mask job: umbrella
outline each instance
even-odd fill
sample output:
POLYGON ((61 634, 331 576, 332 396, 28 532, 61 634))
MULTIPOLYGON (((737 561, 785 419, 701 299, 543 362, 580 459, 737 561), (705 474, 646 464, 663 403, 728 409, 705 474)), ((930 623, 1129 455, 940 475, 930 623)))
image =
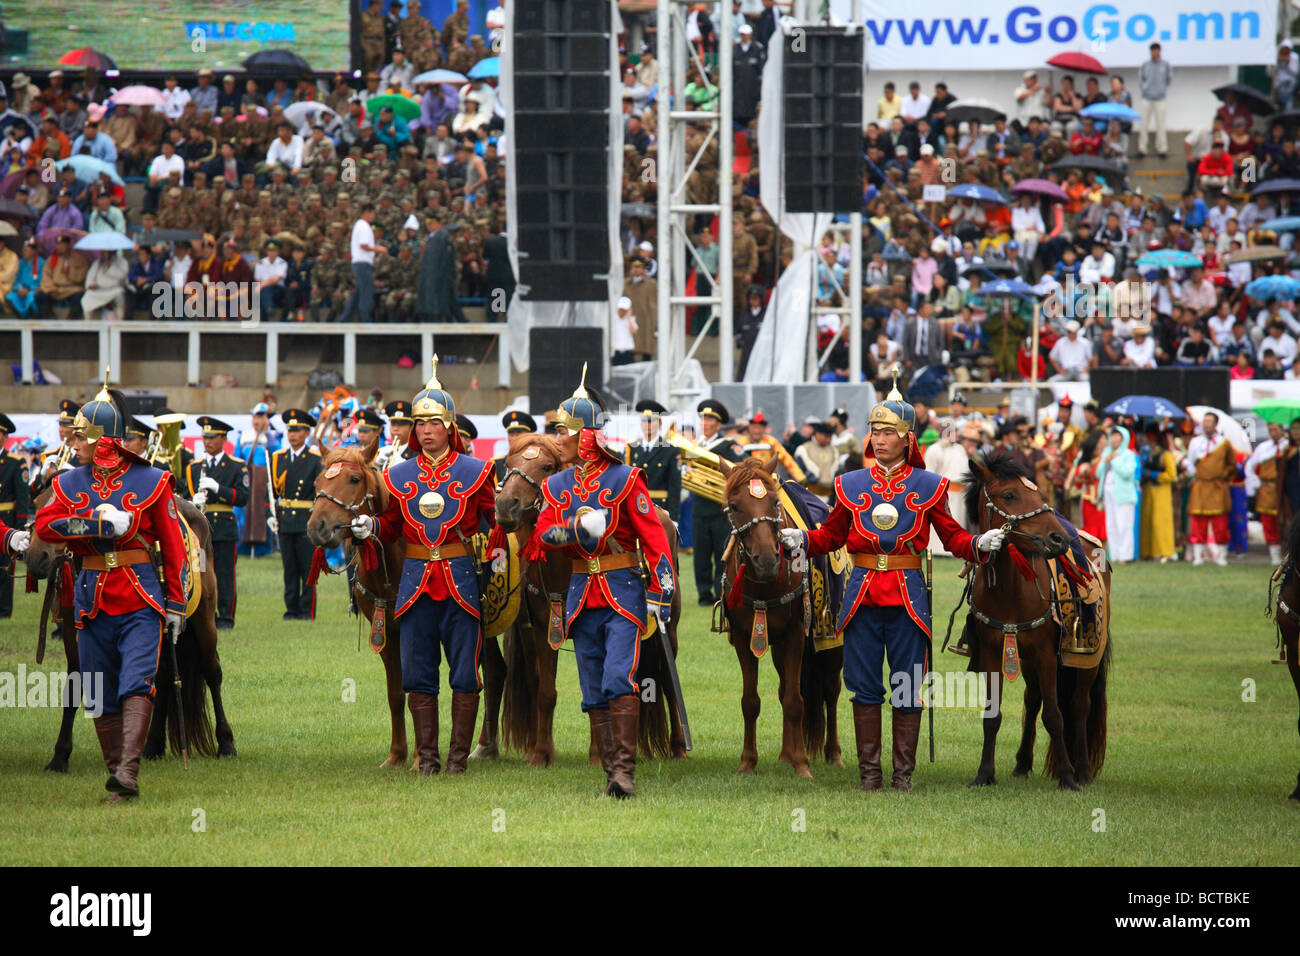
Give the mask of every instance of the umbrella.
POLYGON ((26 130, 28 135, 34 135, 35 128, 31 120, 24 116, 11 113, 0 120, 0 134, 7 132, 11 127, 21 124, 26 130))
POLYGON ((115 62, 105 54, 101 53, 90 48, 79 48, 67 52, 57 61, 59 65, 87 68, 94 68, 100 71, 113 70, 117 68, 115 62))
POLYGON ((1020 280, 1003 278, 994 281, 982 287, 979 294, 983 296, 1012 298, 1033 297, 1037 294, 1033 288, 1020 280))
POLYGON ((1270 398, 1257 403, 1252 407, 1252 412, 1266 422, 1288 426, 1293 419, 1300 418, 1300 399, 1288 398, 1270 398))
POLYGON ((1105 408, 1106 413, 1140 418, 1158 418, 1181 419, 1186 417, 1185 412, 1173 402, 1159 396, 1141 395, 1130 395, 1113 402, 1105 408))
POLYGON ((1124 104, 1107 102, 1094 104, 1079 111, 1079 116, 1106 121, 1114 120, 1122 122, 1136 122, 1140 121, 1141 116, 1136 110, 1124 104))
POLYGON ((102 174, 107 173, 115 184, 124 185, 124 182, 112 164, 85 154, 78 154, 59 161, 55 165, 56 169, 62 170, 70 165, 76 172, 77 180, 85 182, 92 182, 102 174))
POLYGON ((110 98, 112 102, 121 105, 139 105, 158 106, 165 102, 163 94, 155 88, 142 85, 130 85, 119 90, 110 98))
POLYGON ((981 266, 974 268, 984 270, 993 274, 1014 277, 1017 273, 1016 267, 1006 259, 1001 257, 987 257, 981 266))
POLYGON ((1255 227, 1261 231, 1282 232, 1288 232, 1300 230, 1300 216, 1285 216, 1269 220, 1255 227))
POLYGON ((1098 157, 1086 154, 1066 156, 1051 165, 1049 169, 1065 170, 1076 169, 1083 171, 1091 170, 1117 185, 1123 184, 1125 177, 1125 171, 1117 166, 1098 157))
POLYGON ((1201 258, 1189 252, 1176 249, 1159 249, 1145 253, 1136 260, 1137 267, 1166 268, 1191 268, 1203 266, 1203 262, 1201 258))
POLYGON ((979 184, 960 184, 949 189, 947 194, 951 198, 968 198, 1005 205, 1007 201, 998 193, 989 187, 979 184))
POLYGON ((310 72, 310 66, 303 58, 288 50, 277 49, 258 52, 245 59, 243 65, 247 71, 252 72, 276 74, 299 74, 303 72, 310 72))
POLYGON ((641 202, 634 202, 632 203, 624 203, 621 207, 621 213, 623 216, 636 218, 651 218, 657 215, 655 207, 647 203, 641 202))
POLYGON ((1256 185, 1251 192, 1252 196, 1269 193, 1300 192, 1300 179, 1286 178, 1278 178, 1276 179, 1266 180, 1256 185))
POLYGON ((983 123, 991 123, 997 119, 1006 119, 1006 111, 999 106, 987 100, 978 98, 964 98, 954 102, 946 109, 949 119, 957 123, 974 120, 983 123))
POLYGON ((1226 257, 1223 261, 1229 265, 1239 262, 1251 262, 1285 258, 1289 255, 1288 251, 1275 245, 1257 245, 1248 247, 1240 252, 1226 257))
POLYGON ((8 237, 17 236, 18 232, 13 225, 5 221, 0 221, 0 237, 8 237))
POLYGON ((882 254, 882 258, 887 261, 911 262, 911 257, 901 245, 887 245, 882 254))
POLYGON ((1264 116, 1274 109, 1274 104, 1263 94, 1254 88, 1241 83, 1232 83, 1216 88, 1212 91, 1222 102, 1225 98, 1225 94, 1232 93, 1254 116, 1264 116))
POLYGON ((0 216, 21 218, 26 219, 34 219, 38 218, 37 214, 26 204, 15 200, 4 199, 0 199, 0 216))
POLYGON ((64 228, 55 228, 45 230, 37 234, 36 239, 43 254, 47 257, 54 252, 58 239, 63 235, 68 235, 74 244, 81 238, 88 234, 83 230, 64 228))
POLYGON ((1069 198, 1061 186, 1048 180, 1036 178, 1021 180, 1012 187, 1011 193, 1025 192, 1041 196, 1055 201, 1066 202, 1069 198))
POLYGON ((161 229, 140 238, 139 242, 143 245, 152 245, 164 242, 193 242, 202 239, 201 234, 195 231, 176 229, 161 229))
POLYGON ((330 117, 337 118, 337 112, 329 107, 317 102, 306 101, 292 104, 283 111, 284 118, 296 126, 300 126, 306 121, 308 116, 314 114, 319 118, 330 117))
POLYGON ((1285 126, 1294 126, 1300 123, 1300 110, 1286 110, 1269 116, 1265 121, 1264 125, 1271 128, 1271 126, 1277 123, 1281 123, 1285 126))
POLYGON ((439 83, 464 84, 468 79, 465 75, 446 69, 435 69, 413 76, 412 84, 431 83, 439 83))
POLYGON ((1067 70, 1103 76, 1109 72, 1096 58, 1080 52, 1068 52, 1054 56, 1046 61, 1048 65, 1067 70))
POLYGON ((467 77, 470 79, 476 79, 495 78, 499 76, 499 57, 494 56, 481 60, 472 67, 468 72, 467 77))
POLYGON ((1206 414, 1213 414, 1218 418, 1216 430, 1238 451, 1248 454, 1252 451, 1252 444, 1241 424, 1224 411, 1213 406, 1197 405, 1190 405, 1186 410, 1189 416, 1198 421, 1202 420, 1206 414))
POLYGON ((135 244, 123 234, 114 230, 110 230, 88 234, 76 242, 74 248, 80 251, 92 251, 97 252, 127 250, 134 248, 135 244))
POLYGON ((1300 281, 1286 275, 1273 275, 1257 278, 1248 283, 1245 289, 1247 295, 1260 301, 1289 300, 1296 298, 1300 293, 1300 281))
POLYGON ((409 121, 419 116, 421 111, 420 104, 416 101, 397 94, 383 94, 369 98, 366 102, 366 112, 376 117, 382 108, 391 107, 395 115, 409 121))
POLYGON ((0 181, 0 197, 12 200, 16 194, 19 187, 25 180, 27 169, 19 169, 5 175, 0 181))

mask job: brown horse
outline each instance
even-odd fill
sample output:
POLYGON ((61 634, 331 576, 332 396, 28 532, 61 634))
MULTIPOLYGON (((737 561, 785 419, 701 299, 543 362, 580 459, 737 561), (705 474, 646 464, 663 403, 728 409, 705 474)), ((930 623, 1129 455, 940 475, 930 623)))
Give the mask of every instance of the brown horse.
MULTIPOLYGON (((1069 536, 1053 511, 1047 506, 1028 473, 1011 456, 995 454, 985 461, 972 457, 966 492, 967 513, 977 517, 980 534, 996 526, 1007 529, 1006 545, 972 573, 970 671, 983 674, 984 688, 994 715, 984 715, 984 741, 980 765, 972 786, 994 785, 995 742, 1001 723, 1002 674, 1007 634, 1014 634, 1015 652, 1025 678, 1023 729, 1013 776, 1027 776, 1032 772, 1036 724, 1040 709, 1050 741, 1043 772, 1058 776, 1060 789, 1077 790, 1100 775, 1105 756, 1107 716, 1106 687, 1110 653, 1109 641, 1096 668, 1087 669, 1067 667, 1059 659, 1062 636, 1047 558, 1059 557, 1069 550, 1069 536), (1028 579, 1017 565, 1012 549, 1018 549, 1034 576, 1028 579)), ((1104 587, 1109 591, 1109 573, 1103 574, 1104 587)))
MULTIPOLYGON (((1278 629, 1278 639, 1298 696, 1300 698, 1300 573, 1297 569, 1297 563, 1300 559, 1300 520, 1293 519, 1290 526, 1287 551, 1283 562, 1273 577, 1270 587, 1270 610, 1273 585, 1277 585, 1276 608, 1271 610, 1278 629)), ((1300 773, 1297 773, 1297 788, 1288 796, 1291 801, 1300 803, 1300 773)), ((1300 731, 1300 720, 1296 727, 1300 731)))
MULTIPOLYGON (((218 634, 215 624, 216 581, 210 531, 206 517, 189 501, 177 495, 176 502, 180 513, 196 537, 206 557, 200 579, 201 597, 177 644, 177 663, 182 677, 182 706, 187 742, 180 739, 173 686, 174 674, 170 653, 161 653, 155 683, 155 708, 143 756, 149 760, 161 757, 166 747, 169 727, 172 753, 179 753, 187 744, 194 752, 206 756, 237 756, 232 733, 224 708, 221 692, 223 674, 217 651, 218 634), (205 686, 212 696, 213 714, 208 714, 205 686)), ((78 561, 61 542, 45 542, 33 530, 30 546, 24 557, 29 574, 35 579, 47 579, 47 605, 59 608, 60 631, 69 674, 80 669, 72 607, 62 608, 59 597, 64 564, 70 564, 75 578, 78 561)), ((61 726, 53 757, 44 769, 56 772, 67 772, 72 748, 72 723, 79 703, 70 699, 64 706, 61 726)), ((53 488, 46 488, 34 503, 36 511, 49 501, 53 488)))
POLYGON ((783 712, 782 745, 778 762, 792 764, 798 776, 812 777, 808 753, 821 749, 824 740, 826 762, 842 767, 836 717, 839 688, 839 672, 830 661, 819 661, 810 634, 808 575, 783 556, 778 531, 796 526, 778 499, 778 484, 772 475, 778 463, 775 457, 765 464, 751 458, 734 465, 724 460, 726 510, 733 529, 726 567, 726 581, 740 583, 740 599, 735 607, 728 605, 728 593, 723 596, 729 634, 741 668, 743 683, 741 705, 744 718, 744 738, 739 773, 753 773, 757 765, 756 724, 761 706, 758 690, 759 653, 769 648, 779 677, 778 692, 783 712), (832 672, 828 677, 822 673, 828 666, 832 672))
MULTIPOLYGON (((485 688, 491 700, 502 700, 506 747, 522 750, 532 766, 548 766, 554 761, 553 718, 556 701, 556 669, 559 654, 551 646, 549 636, 552 606, 559 602, 562 621, 573 563, 562 551, 548 549, 542 561, 522 561, 521 573, 525 588, 517 619, 503 636, 505 655, 504 693, 491 696, 491 684, 497 677, 485 666, 485 688)), ((505 462, 507 470, 496 496, 496 521, 503 531, 517 533, 520 543, 530 540, 543 505, 542 484, 563 467, 558 449, 549 435, 526 434, 513 438, 505 462)), ((642 695, 639 722, 639 748, 644 755, 686 758, 686 748, 676 701, 671 692, 666 658, 660 637, 654 634, 643 643, 637 677, 642 685, 655 688, 654 694, 642 695)), ((477 753, 485 757, 497 755, 496 724, 486 713, 477 753)), ((681 614, 680 591, 674 597, 669 633, 674 659, 677 651, 677 629, 681 614)), ((673 546, 673 562, 677 566, 676 529, 662 508, 657 513, 673 546)), ((588 752, 594 763, 600 764, 594 740, 588 752)))
POLYGON ((377 444, 365 448, 337 448, 325 452, 315 486, 315 499, 307 527, 308 538, 319 550, 343 546, 351 572, 352 597, 363 615, 374 626, 376 612, 380 612, 386 640, 380 654, 385 670, 391 729, 390 752, 381 767, 404 766, 408 753, 405 718, 405 695, 402 688, 399 624, 394 615, 396 597, 404 555, 404 541, 401 537, 379 549, 379 558, 373 569, 367 570, 350 531, 351 520, 363 515, 374 516, 382 513, 388 505, 388 493, 379 473, 372 465, 377 444))

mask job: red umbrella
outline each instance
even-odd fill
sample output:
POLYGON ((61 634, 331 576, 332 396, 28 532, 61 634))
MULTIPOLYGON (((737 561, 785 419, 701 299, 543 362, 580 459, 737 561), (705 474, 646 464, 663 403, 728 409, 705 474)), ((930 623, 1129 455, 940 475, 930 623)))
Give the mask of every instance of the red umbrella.
POLYGON ((59 65, 85 68, 90 67, 103 71, 116 69, 116 64, 109 56, 89 48, 80 48, 68 52, 57 61, 59 65))
POLYGON ((1098 75, 1107 75, 1108 71, 1096 58, 1080 52, 1067 52, 1055 56, 1047 60, 1047 64, 1061 69, 1098 75))

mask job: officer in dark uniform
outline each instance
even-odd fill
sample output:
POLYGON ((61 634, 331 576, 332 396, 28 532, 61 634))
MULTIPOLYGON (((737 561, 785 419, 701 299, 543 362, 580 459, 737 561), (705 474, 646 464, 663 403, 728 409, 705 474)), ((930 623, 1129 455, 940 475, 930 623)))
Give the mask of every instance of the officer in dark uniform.
MULTIPOLYGON (((5 415, 0 414, 0 527, 7 529, 20 529, 25 526, 30 509, 30 489, 27 463, 20 455, 4 451, 4 445, 15 429, 13 422, 5 415)), ((7 619, 12 615, 14 581, 12 564, 8 558, 0 555, 0 619, 7 619)), ((0 538, 7 536, 7 531, 0 531, 0 538)))
MULTIPOLYGON (((694 498, 692 520, 692 542, 694 549, 694 568, 699 605, 712 606, 721 594, 721 581, 725 566, 723 555, 732 529, 721 503, 704 498, 697 494, 694 498)), ((729 419, 729 412, 721 403, 713 399, 706 399, 697 406, 700 423, 699 447, 732 462, 739 462, 742 456, 732 441, 722 433, 722 427, 729 419)))
POLYGON ((634 407, 639 414, 643 438, 628 443, 625 449, 624 463, 642 469, 653 502, 667 511, 675 523, 679 520, 681 496, 680 450, 660 439, 661 416, 667 412, 666 408, 654 400, 643 400, 634 407))
POLYGON ((31 489, 33 501, 49 483, 52 475, 64 465, 77 466, 77 460, 72 448, 73 437, 72 426, 80 407, 75 401, 65 399, 60 402, 58 419, 59 445, 51 447, 41 454, 39 472, 32 476, 31 489))
POLYGON ((375 410, 369 407, 358 410, 355 414, 354 419, 357 423, 356 436, 361 446, 366 447, 373 443, 383 446, 385 420, 375 410))
POLYGON ((244 461, 227 455, 224 450, 229 425, 210 416, 201 416, 196 420, 201 427, 205 454, 192 462, 186 472, 188 490, 195 504, 201 507, 210 525, 218 590, 216 622, 217 629, 226 630, 234 627, 237 598, 236 573, 238 530, 234 514, 234 507, 247 507, 250 495, 250 481, 244 461))
POLYGON ((376 465, 380 470, 384 470, 411 456, 410 439, 414 423, 411 402, 402 400, 388 402, 384 410, 388 420, 391 443, 381 448, 376 459, 376 465))
POLYGON ((495 469, 495 478, 498 488, 503 481, 506 471, 505 461, 508 454, 509 441, 518 435, 537 432, 536 421, 527 413, 515 409, 504 414, 501 420, 507 434, 507 451, 491 460, 495 469))
POLYGON ((456 428, 460 435, 463 447, 466 449, 466 454, 473 455, 472 443, 478 436, 477 428, 468 417, 462 414, 457 414, 455 417, 456 428))
POLYGON ((317 445, 308 446, 308 437, 317 420, 308 412, 300 409, 289 409, 280 416, 287 430, 287 446, 273 451, 270 462, 271 491, 276 501, 275 513, 268 521, 268 526, 279 537, 283 566, 285 620, 314 620, 315 588, 306 585, 314 549, 306 534, 308 521, 315 498, 314 484, 321 469, 321 458, 317 445))
POLYGON ((149 441, 154 429, 134 417, 130 417, 124 427, 124 436, 121 441, 122 447, 129 452, 145 460, 149 441))

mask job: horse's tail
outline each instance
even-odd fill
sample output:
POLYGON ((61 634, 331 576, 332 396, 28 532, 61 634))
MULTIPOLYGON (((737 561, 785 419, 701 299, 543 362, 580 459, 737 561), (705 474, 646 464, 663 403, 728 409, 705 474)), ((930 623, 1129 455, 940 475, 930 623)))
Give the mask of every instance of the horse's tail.
MULTIPOLYGON (((203 673, 201 648, 192 628, 186 626, 176 646, 176 658, 181 678, 181 706, 190 750, 203 756, 215 756, 217 751, 211 714, 208 704, 207 684, 203 673)), ((170 650, 163 648, 155 694, 175 695, 170 650)), ((172 754, 180 754, 183 748, 174 701, 168 700, 168 734, 172 754)), ((165 642, 171 639, 165 635, 161 638, 165 642)))
MULTIPOLYGON (((1089 709, 1086 731, 1088 750, 1087 756, 1090 775, 1094 781, 1099 775, 1104 763, 1107 739, 1107 703, 1106 688, 1111 652, 1111 643, 1109 639, 1089 692, 1089 709)), ((1069 752, 1074 742, 1073 728, 1076 717, 1073 704, 1073 697, 1077 681, 1085 671, 1060 665, 1057 672, 1057 687, 1058 705, 1062 715, 1067 754, 1072 766, 1077 766, 1082 755, 1069 752)), ((1044 765, 1044 774, 1050 777, 1057 776, 1061 762, 1060 756, 1054 744, 1049 744, 1044 765)))
POLYGON ((530 673, 529 663, 524 650, 524 641, 530 637, 521 633, 518 624, 512 624, 502 635, 502 648, 506 669, 506 675, 502 698, 502 712, 500 730, 500 743, 503 748, 519 752, 527 751, 529 725, 536 710, 536 686, 535 671, 530 673))
POLYGON ((666 758, 671 755, 670 730, 666 695, 673 693, 663 639, 657 632, 641 643, 641 653, 637 673, 638 686, 641 691, 638 721, 639 749, 643 756, 666 758), (653 681, 653 692, 649 694, 644 693, 647 681, 653 681))
POLYGON ((1098 671, 1090 692, 1090 708, 1087 728, 1088 758, 1091 775, 1094 780, 1098 778, 1104 765, 1107 741, 1107 698, 1106 689, 1113 638, 1111 634, 1098 667, 1098 671))
POLYGON ((812 760, 813 755, 820 753, 825 743, 827 729, 826 716, 826 696, 825 692, 827 659, 828 654, 817 654, 812 634, 810 630, 804 637, 800 687, 803 703, 802 728, 807 752, 812 760))

